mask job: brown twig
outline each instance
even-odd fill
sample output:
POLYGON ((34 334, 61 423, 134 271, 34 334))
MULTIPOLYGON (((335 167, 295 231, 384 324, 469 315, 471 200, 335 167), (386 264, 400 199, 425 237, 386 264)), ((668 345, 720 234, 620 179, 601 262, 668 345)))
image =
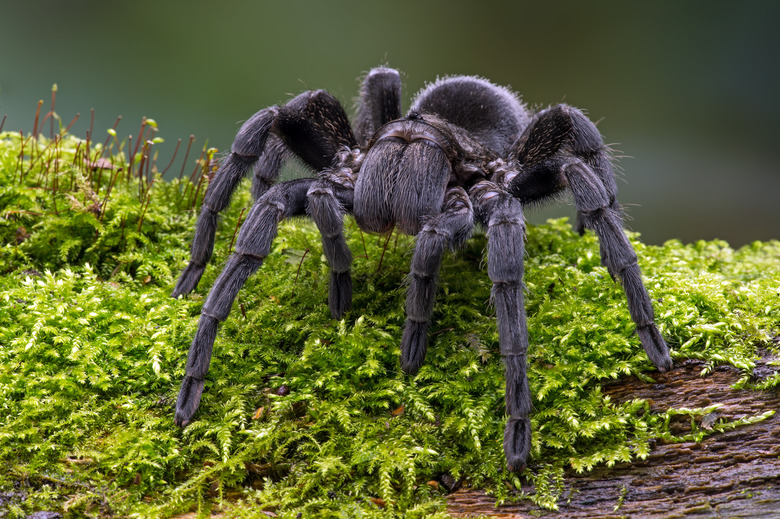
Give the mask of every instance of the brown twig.
POLYGON ((184 170, 186 166, 186 164, 191 147, 195 139, 194 135, 190 135, 190 137, 186 152, 183 161, 179 176, 180 181, 183 177, 184 170))
POLYGON ((70 130, 74 123, 79 119, 80 115, 80 113, 77 113, 71 122, 65 129, 63 133, 63 134, 67 134, 70 130))
POLYGON ((246 207, 242 208, 242 209, 237 221, 231 240, 230 245, 228 249, 228 256, 232 253, 235 240, 241 225, 243 216, 246 209, 246 207))
POLYGON ((40 113, 41 108, 44 101, 43 100, 39 100, 38 105, 36 112, 34 121, 34 125, 32 134, 33 138, 37 139, 38 130, 38 126, 40 113))
POLYGON ((295 288, 297 285, 297 283, 302 266, 303 262, 305 258, 308 254, 310 250, 310 249, 307 248, 302 256, 300 261, 296 272, 296 276, 294 281, 294 285, 292 293, 293 296, 295 292, 295 288))
POLYGON ((387 235, 387 237, 384 244, 383 249, 377 269, 378 273, 381 269, 384 257, 388 247, 390 239, 392 235, 392 231, 390 231, 387 235))
POLYGON ((142 224, 151 199, 150 189, 154 183, 154 179, 148 186, 145 195, 146 201, 140 218, 138 224, 138 230, 139 234, 141 232, 142 224))
MULTIPOLYGON (((109 143, 112 137, 115 137, 115 133, 113 135, 109 133, 109 134, 105 141, 104 140, 103 151, 101 157, 107 152, 109 143)), ((111 129, 115 132, 119 123, 122 118, 122 116, 118 116, 114 124, 111 129)))
POLYGON ((179 148, 181 144, 181 139, 178 139, 173 155, 169 163, 160 175, 164 177, 166 173, 173 163, 176 156, 179 148))
MULTIPOLYGON (((143 141, 143 136, 146 124, 146 117, 143 117, 135 148, 132 154, 132 158, 137 154, 142 141, 143 141)), ((139 166, 138 175, 140 176, 143 170, 139 166)))

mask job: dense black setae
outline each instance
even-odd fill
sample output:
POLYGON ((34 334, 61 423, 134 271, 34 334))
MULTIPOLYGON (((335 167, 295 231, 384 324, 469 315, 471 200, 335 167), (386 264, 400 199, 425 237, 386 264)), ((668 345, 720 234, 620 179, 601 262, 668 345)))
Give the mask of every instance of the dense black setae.
POLYGON ((323 251, 331 269, 328 302, 332 317, 340 319, 351 306, 352 282, 350 271, 352 256, 343 235, 343 216, 351 213, 362 230, 380 233, 396 228, 417 238, 410 267, 400 362, 404 372, 415 374, 424 361, 439 269, 444 252, 459 248, 470 236, 476 223, 486 227, 488 240, 487 267, 493 290, 501 353, 505 360, 507 422, 503 444, 509 470, 523 470, 529 457, 531 400, 526 373, 526 356, 529 343, 523 293, 524 220, 522 204, 545 201, 567 189, 572 193, 578 214, 577 230, 592 229, 600 239, 602 262, 624 288, 631 317, 650 360, 663 372, 673 367, 668 349, 655 324, 651 301, 641 279, 636 253, 625 235, 609 151, 595 125, 576 108, 562 104, 532 114, 513 92, 477 77, 461 76, 441 78, 418 93, 408 114, 402 115, 400 75, 393 69, 378 66, 363 79, 353 131, 342 105, 326 91, 308 91, 282 105, 260 110, 240 128, 229 154, 208 188, 195 231, 190 260, 173 291, 174 297, 194 291, 212 254, 218 214, 229 204, 231 195, 246 171, 254 166, 253 193, 256 200, 241 228, 234 252, 208 294, 190 351, 176 409, 175 423, 186 426, 198 408, 219 322, 224 322, 241 287, 269 253, 280 220, 301 214, 310 216, 322 234, 323 251), (316 177, 275 183, 282 162, 294 155, 316 172, 316 177))

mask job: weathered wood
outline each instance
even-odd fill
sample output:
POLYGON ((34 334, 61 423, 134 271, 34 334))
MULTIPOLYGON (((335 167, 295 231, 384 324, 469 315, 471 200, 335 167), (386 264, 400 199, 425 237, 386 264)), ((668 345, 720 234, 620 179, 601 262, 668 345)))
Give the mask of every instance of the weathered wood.
MULTIPOLYGON (((711 436, 699 443, 656 444, 647 459, 633 463, 599 468, 587 474, 566 473, 565 490, 559 501, 559 512, 551 512, 538 508, 529 501, 495 507, 495 500, 481 491, 462 488, 448 497, 448 512, 456 517, 486 515, 503 518, 546 517, 662 518, 677 517, 780 518, 780 412, 763 421, 711 436)), ((703 427, 719 418, 736 419, 780 408, 780 391, 735 390, 731 388, 741 375, 736 369, 725 366, 716 368, 712 374, 702 377, 703 362, 690 360, 679 363, 670 373, 653 373, 654 385, 633 377, 604 388, 604 392, 620 402, 639 397, 649 401, 653 410, 662 411, 671 407, 704 407, 718 403, 722 405, 715 416, 705 416, 703 427)), ((775 373, 778 368, 770 364, 771 359, 768 354, 758 364, 753 374, 760 380, 775 373)), ((690 418, 672 424, 676 434, 690 429, 690 418)))

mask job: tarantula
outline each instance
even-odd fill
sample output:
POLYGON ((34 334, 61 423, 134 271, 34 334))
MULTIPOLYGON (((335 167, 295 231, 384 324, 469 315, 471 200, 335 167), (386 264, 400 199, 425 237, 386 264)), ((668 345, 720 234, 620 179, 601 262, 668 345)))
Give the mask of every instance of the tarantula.
POLYGON ((340 319, 350 307, 352 295, 351 256, 343 234, 344 213, 352 214, 361 230, 382 234, 395 228, 417 237, 410 267, 400 364, 405 373, 415 374, 425 359, 438 273, 444 252, 462 246, 478 222, 487 230, 487 273, 493 283, 492 298, 496 313, 501 355, 505 361, 507 423, 503 442, 509 470, 524 470, 529 455, 531 398, 526 373, 528 338, 523 292, 524 221, 522 204, 547 200, 569 188, 577 209, 577 230, 592 229, 599 238, 602 262, 622 284, 638 336, 650 360, 663 372, 673 367, 668 348, 656 326, 651 301, 641 279, 636 253, 625 235, 609 151, 594 124, 580 110, 563 104, 532 113, 511 90, 477 77, 460 76, 441 78, 418 93, 405 117, 401 108, 401 81, 398 71, 378 66, 363 78, 353 132, 343 106, 325 90, 308 91, 283 104, 258 111, 239 129, 229 154, 210 183, 197 223, 189 262, 172 293, 176 297, 194 290, 212 254, 217 217, 246 171, 254 165, 253 195, 257 198, 242 226, 233 253, 208 294, 190 350, 176 408, 175 422, 180 426, 188 425, 199 405, 219 323, 225 320, 242 285, 269 253, 280 220, 302 214, 312 218, 321 233, 323 249, 330 269, 328 304, 333 318, 340 319), (283 160, 294 155, 318 174, 313 178, 303 178, 274 184, 283 160))

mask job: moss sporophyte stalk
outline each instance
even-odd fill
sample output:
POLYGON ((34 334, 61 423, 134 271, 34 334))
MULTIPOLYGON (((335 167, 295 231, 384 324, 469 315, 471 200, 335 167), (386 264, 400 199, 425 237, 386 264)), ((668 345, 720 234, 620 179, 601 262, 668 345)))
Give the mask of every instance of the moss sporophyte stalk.
MULTIPOLYGON (((460 253, 444 256, 427 360, 416 376, 404 375, 398 361, 411 237, 362 234, 352 220, 345 220, 348 243, 355 256, 353 309, 340 320, 331 320, 326 303, 329 274, 316 227, 302 218, 283 223, 263 268, 247 282, 216 339, 213 362, 197 420, 183 430, 173 426, 172 411, 188 348, 203 303, 202 292, 174 300, 169 295, 177 274, 186 263, 191 229, 217 155, 205 148, 195 168, 164 179, 154 160, 156 129, 147 119, 141 135, 120 142, 114 130, 105 142, 87 141, 67 134, 0 133, 0 465, 0 506, 9 517, 23 517, 36 510, 56 510, 68 516, 129 515, 162 518, 193 510, 219 510, 239 517, 296 516, 445 516, 446 487, 430 484, 446 477, 489 490, 497 500, 530 499, 542 506, 555 509, 567 470, 583 471, 647 457, 654 440, 691 441, 768 416, 758 412, 737 421, 702 424, 711 407, 651 412, 648 402, 637 398, 620 404, 604 395, 602 385, 629 375, 653 377, 653 368, 634 333, 622 291, 601 264, 597 240, 590 232, 580 237, 565 219, 527 228, 525 278, 530 346, 528 375, 533 399, 532 427, 535 432, 529 467, 521 476, 507 473, 503 456, 504 378, 485 260, 486 239, 477 235, 460 253), (671 419, 689 415, 693 426, 683 437, 670 432, 671 419)), ((649 246, 630 233, 661 330, 676 362, 701 358, 710 367, 728 363, 745 373, 740 387, 777 387, 777 374, 756 382, 750 377, 759 349, 777 356, 780 315, 780 242, 755 243, 736 250, 719 241, 649 246)), ((214 257, 200 284, 209 288, 229 255, 241 215, 252 205, 248 186, 244 185, 219 225, 214 257)))

